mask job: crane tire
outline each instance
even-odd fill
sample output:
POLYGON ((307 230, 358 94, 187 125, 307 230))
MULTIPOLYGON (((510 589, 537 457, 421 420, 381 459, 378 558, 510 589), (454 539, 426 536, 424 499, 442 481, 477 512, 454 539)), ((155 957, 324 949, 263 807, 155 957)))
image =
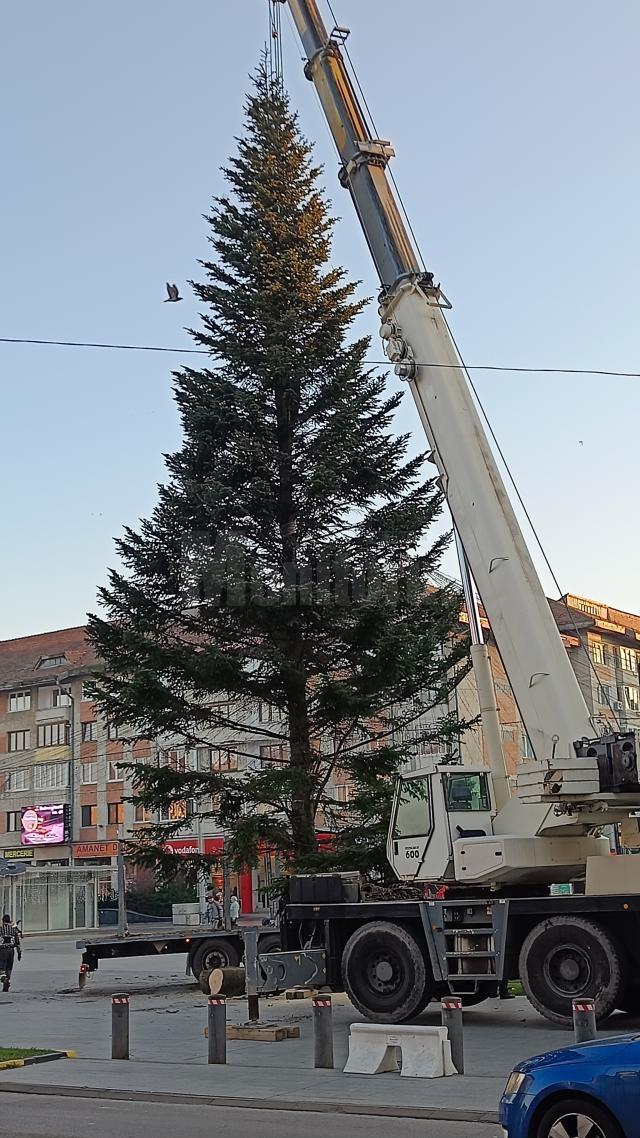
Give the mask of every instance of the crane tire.
POLYGON ((190 959, 191 970, 196 980, 200 981, 200 977, 203 972, 209 972, 216 968, 237 967, 240 963, 240 953, 238 947, 233 941, 222 938, 212 938, 196 946, 190 959))
POLYGON ((258 944, 258 954, 267 954, 273 952, 282 952, 282 946, 280 933, 274 932, 259 937, 258 944))
POLYGON ((378 1022, 399 1024, 415 1018, 432 998, 434 983, 426 953, 410 930, 399 924, 381 921, 363 925, 352 934, 345 947, 342 964, 345 989, 352 1003, 362 1014, 378 1022))
POLYGON ((597 1022, 603 1021, 619 1006, 625 987, 624 955, 616 940, 602 925, 585 918, 569 915, 552 917, 535 926, 523 942, 519 960, 519 974, 526 994, 531 1004, 547 1019, 563 1026, 572 1026, 572 999, 588 999, 594 1001, 597 1022))

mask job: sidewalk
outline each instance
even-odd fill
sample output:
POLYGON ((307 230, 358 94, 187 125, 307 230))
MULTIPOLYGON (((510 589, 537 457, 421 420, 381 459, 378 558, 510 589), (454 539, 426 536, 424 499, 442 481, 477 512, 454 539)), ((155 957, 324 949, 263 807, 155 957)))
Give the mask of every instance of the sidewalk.
POLYGON ((497 1102, 505 1085, 502 1077, 458 1076, 432 1080, 404 1078, 394 1074, 370 1076, 346 1075, 339 1070, 323 1071, 253 1066, 212 1067, 200 1064, 99 1060, 62 1060, 45 1066, 0 1073, 0 1093, 33 1093, 88 1098, 162 1102, 262 1109, 279 1109, 474 1122, 497 1122, 497 1102))

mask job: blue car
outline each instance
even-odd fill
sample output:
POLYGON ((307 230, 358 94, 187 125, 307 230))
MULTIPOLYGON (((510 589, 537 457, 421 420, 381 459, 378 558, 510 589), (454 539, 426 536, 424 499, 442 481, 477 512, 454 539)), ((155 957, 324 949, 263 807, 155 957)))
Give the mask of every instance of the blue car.
POLYGON ((536 1056, 518 1064, 511 1073, 500 1103, 500 1120, 508 1138, 640 1138, 640 1035, 632 1034, 571 1046, 536 1056))

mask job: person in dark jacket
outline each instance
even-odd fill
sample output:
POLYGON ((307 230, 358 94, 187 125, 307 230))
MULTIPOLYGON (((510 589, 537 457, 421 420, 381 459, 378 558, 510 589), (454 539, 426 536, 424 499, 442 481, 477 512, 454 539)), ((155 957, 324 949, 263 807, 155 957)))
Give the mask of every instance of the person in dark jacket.
POLYGON ((16 955, 20 962, 22 953, 21 944, 21 934, 19 928, 13 921, 10 914, 4 914, 0 928, 0 980, 3 992, 9 991, 12 972, 16 955))

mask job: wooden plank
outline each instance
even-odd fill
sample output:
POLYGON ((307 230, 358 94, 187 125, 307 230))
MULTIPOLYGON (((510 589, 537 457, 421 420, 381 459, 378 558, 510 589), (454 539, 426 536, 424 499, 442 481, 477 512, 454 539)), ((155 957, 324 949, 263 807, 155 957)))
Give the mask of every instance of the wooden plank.
POLYGON ((287 1028, 275 1025, 247 1024, 243 1025, 227 1025, 226 1035, 228 1040, 244 1040, 270 1042, 278 1042, 287 1038, 287 1028))

